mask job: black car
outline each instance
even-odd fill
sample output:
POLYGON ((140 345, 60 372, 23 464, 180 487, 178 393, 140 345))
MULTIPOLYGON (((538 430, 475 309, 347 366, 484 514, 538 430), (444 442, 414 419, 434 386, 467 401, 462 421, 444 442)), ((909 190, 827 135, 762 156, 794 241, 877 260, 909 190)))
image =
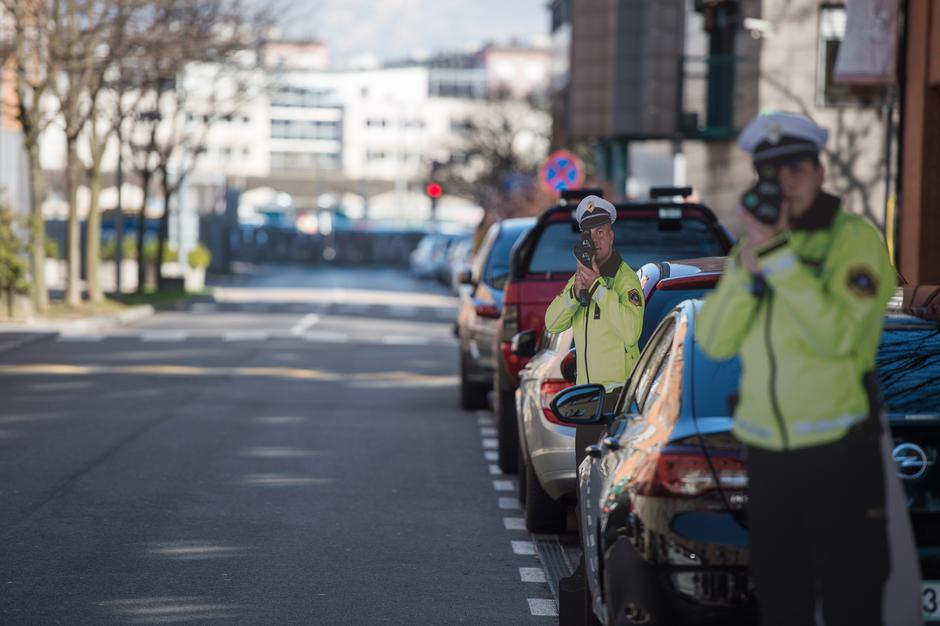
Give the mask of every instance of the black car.
MULTIPOLYGON (((758 613, 749 566, 746 502, 747 477, 740 444, 731 433, 733 404, 740 373, 740 360, 714 361, 701 352, 695 340, 695 317, 701 301, 686 301, 674 309, 654 331, 612 414, 602 416, 603 387, 587 385, 572 388, 557 395, 554 408, 566 423, 608 423, 603 437, 579 469, 580 527, 591 606, 595 616, 605 624, 658 623, 757 623, 758 613)), ((894 441, 894 455, 907 495, 924 578, 924 609, 940 617, 935 595, 940 584, 940 495, 936 462, 940 441, 940 324, 896 313, 887 316, 877 359, 894 441)))
POLYGON ((510 254, 515 242, 535 224, 535 218, 513 218, 499 221, 489 228, 470 270, 465 270, 458 278, 458 282, 466 286, 461 292, 460 309, 458 313, 456 332, 460 342, 459 358, 460 374, 459 404, 463 409, 478 409, 487 407, 487 395, 492 386, 495 358, 494 350, 497 322, 502 310, 503 300, 503 287, 508 276, 510 254))

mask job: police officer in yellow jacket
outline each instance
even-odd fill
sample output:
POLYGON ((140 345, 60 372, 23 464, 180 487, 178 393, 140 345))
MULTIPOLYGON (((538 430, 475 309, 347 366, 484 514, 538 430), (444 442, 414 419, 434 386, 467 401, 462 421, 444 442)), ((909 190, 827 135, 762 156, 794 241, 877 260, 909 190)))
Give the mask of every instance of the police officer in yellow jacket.
MULTIPOLYGON (((770 205, 777 193, 779 216, 772 224, 753 211, 741 210, 746 235, 732 252, 726 272, 701 309, 697 323, 703 351, 718 359, 740 354, 743 370, 733 432, 745 444, 749 479, 748 525, 751 539, 751 564, 764 625, 814 624, 818 601, 827 626, 882 624, 882 597, 889 566, 881 433, 881 406, 873 371, 886 305, 896 287, 896 278, 880 233, 866 220, 843 209, 839 199, 821 190, 825 170, 817 157, 829 133, 802 115, 775 112, 755 118, 739 137, 739 145, 752 155, 761 180, 770 182, 770 205)), ((743 195, 743 208, 765 201, 743 195)))
POLYGON ((610 387, 622 385, 631 372, 638 357, 637 343, 641 333, 644 308, 642 289, 636 274, 614 249, 614 233, 612 225, 616 218, 616 209, 610 202, 595 195, 589 195, 579 202, 575 215, 582 233, 589 233, 595 251, 590 267, 578 261, 576 272, 548 307, 545 316, 546 330, 557 333, 573 327, 576 350, 577 384, 598 383, 610 387))

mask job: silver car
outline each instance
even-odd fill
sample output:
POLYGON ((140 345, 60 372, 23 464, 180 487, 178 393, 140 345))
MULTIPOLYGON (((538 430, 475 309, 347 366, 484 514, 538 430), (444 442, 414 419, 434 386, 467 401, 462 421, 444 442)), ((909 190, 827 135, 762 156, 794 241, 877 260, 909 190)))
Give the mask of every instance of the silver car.
POLYGON ((569 329, 560 333, 544 333, 536 353, 520 373, 520 385, 516 392, 516 402, 519 430, 520 451, 519 456, 519 498, 525 505, 525 517, 527 530, 538 533, 559 533, 565 531, 567 515, 566 503, 574 498, 577 486, 575 444, 575 428, 559 422, 549 407, 550 400, 561 390, 574 384, 573 360, 573 331, 569 329), (565 379, 563 369, 567 373, 570 380, 565 379))

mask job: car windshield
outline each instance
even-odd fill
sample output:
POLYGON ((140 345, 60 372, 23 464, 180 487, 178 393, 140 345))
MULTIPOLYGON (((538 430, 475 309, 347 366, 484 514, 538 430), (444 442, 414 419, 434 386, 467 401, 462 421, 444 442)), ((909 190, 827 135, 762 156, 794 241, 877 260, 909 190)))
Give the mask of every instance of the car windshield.
MULTIPOLYGON (((716 235, 704 222, 697 220, 683 220, 679 230, 660 230, 657 220, 622 219, 614 223, 615 241, 614 246, 627 264, 636 269, 646 263, 673 259, 721 256, 726 253, 716 235)), ((572 250, 582 233, 568 221, 548 223, 537 241, 528 269, 528 273, 574 273, 576 263, 572 250)))
POLYGON ((883 332, 877 358, 877 370, 882 392, 889 413, 922 414, 940 414, 940 328, 888 328, 883 332))
POLYGON ((484 282, 498 290, 503 288, 508 280, 510 256, 513 245, 525 231, 513 229, 501 231, 493 246, 492 250, 487 260, 483 276, 484 282))

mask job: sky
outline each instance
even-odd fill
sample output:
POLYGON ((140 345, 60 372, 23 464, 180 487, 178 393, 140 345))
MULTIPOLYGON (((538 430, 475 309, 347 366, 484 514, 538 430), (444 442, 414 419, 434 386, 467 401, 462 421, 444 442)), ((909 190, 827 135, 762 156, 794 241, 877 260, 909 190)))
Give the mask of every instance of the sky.
POLYGON ((286 3, 281 26, 285 36, 315 39, 327 43, 332 63, 341 66, 364 54, 373 54, 381 60, 407 59, 414 51, 436 52, 462 49, 473 44, 489 41, 505 42, 514 37, 525 38, 532 35, 548 35, 549 17, 546 0, 291 0, 286 3))

